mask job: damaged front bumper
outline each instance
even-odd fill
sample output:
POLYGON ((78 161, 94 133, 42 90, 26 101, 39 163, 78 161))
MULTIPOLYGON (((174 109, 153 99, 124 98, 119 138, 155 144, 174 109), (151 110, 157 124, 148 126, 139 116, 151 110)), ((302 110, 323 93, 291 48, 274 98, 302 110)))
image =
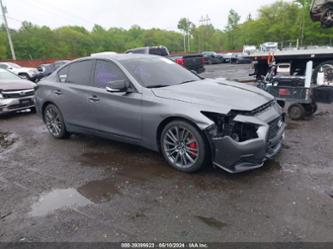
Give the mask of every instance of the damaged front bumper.
POLYGON ((283 141, 285 134, 285 118, 283 113, 281 116, 272 121, 267 124, 263 124, 258 127, 257 132, 258 137, 242 142, 238 142, 229 136, 211 138, 211 146, 213 150, 213 164, 218 167, 221 168, 230 173, 238 173, 262 167, 265 161, 272 158, 281 150, 283 141))

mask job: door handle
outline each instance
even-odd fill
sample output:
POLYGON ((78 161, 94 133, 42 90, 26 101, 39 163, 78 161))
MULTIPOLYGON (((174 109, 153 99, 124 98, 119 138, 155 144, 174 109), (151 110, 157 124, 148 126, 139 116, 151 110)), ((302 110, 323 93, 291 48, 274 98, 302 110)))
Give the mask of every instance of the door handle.
POLYGON ((92 96, 88 98, 91 102, 97 102, 101 100, 95 95, 92 96))
POLYGON ((54 90, 53 93, 57 95, 62 95, 62 91, 60 90, 54 90))

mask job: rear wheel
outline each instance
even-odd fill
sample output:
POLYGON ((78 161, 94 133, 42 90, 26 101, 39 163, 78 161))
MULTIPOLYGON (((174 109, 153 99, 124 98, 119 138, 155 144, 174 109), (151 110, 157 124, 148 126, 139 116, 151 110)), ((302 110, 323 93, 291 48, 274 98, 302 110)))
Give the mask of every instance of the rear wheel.
POLYGON ((304 107, 300 104, 295 104, 291 105, 288 109, 288 113, 289 117, 293 120, 300 120, 304 118, 306 112, 305 111, 304 107))
POLYGON ((189 123, 184 121, 173 121, 166 125, 162 132, 160 141, 161 145, 161 151, 163 155, 166 160, 170 165, 178 170, 185 172, 194 172, 204 167, 208 160, 209 156, 208 147, 203 136, 198 129, 189 123))
POLYGON ((50 104, 46 106, 46 107, 43 114, 44 120, 46 124, 48 130, 53 137, 60 139, 68 138, 69 134, 66 129, 63 117, 59 109, 55 105, 51 104, 50 104))

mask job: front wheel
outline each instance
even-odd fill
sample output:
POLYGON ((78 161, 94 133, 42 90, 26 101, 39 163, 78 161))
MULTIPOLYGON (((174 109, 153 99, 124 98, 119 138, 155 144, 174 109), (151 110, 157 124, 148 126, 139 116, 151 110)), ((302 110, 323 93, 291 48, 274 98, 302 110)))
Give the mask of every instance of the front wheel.
POLYGON ((300 120, 304 118, 306 112, 303 106, 304 105, 298 104, 295 104, 291 105, 288 109, 288 113, 289 117, 293 120, 300 120))
POLYGON ((164 157, 169 164, 173 167, 180 171, 191 173, 197 171, 205 166, 208 161, 209 156, 208 147, 203 136, 198 129, 189 123, 184 121, 173 121, 166 125, 162 132, 160 141, 161 145, 161 151, 164 157))
POLYGON ((69 136, 69 134, 66 129, 63 117, 58 107, 52 104, 48 104, 50 105, 47 105, 43 113, 44 120, 46 124, 48 130, 50 134, 54 137, 58 139, 62 139, 70 137, 69 136))

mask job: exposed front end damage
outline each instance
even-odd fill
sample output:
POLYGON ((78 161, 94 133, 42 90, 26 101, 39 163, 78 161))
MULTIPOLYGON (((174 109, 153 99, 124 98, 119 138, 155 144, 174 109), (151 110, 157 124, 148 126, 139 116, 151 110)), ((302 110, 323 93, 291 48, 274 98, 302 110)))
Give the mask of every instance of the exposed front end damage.
POLYGON ((261 167, 267 159, 274 157, 281 149, 285 131, 285 117, 275 100, 262 106, 251 112, 241 112, 233 111, 226 115, 203 112, 204 115, 214 121, 214 125, 208 127, 205 131, 210 142, 212 153, 213 164, 231 173, 237 173, 254 169, 261 167))

